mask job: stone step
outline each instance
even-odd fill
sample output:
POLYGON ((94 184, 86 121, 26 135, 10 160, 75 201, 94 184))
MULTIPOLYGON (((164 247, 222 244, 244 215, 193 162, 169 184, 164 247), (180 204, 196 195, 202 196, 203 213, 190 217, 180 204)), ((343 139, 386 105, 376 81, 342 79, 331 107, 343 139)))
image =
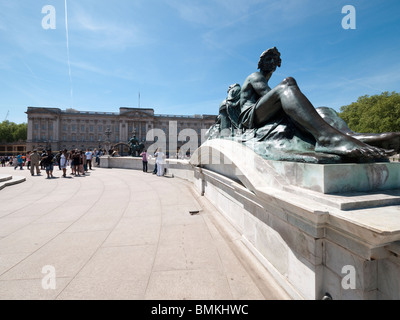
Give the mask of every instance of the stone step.
POLYGON ((0 174, 0 183, 5 181, 10 180, 12 179, 12 175, 2 174, 0 174))
POLYGON ((400 205, 400 189, 369 192, 355 192, 332 194, 324 194, 316 191, 308 190, 298 187, 291 186, 289 187, 283 187, 284 191, 300 196, 304 199, 307 199, 342 210, 355 210, 389 206, 400 205))
POLYGON ((6 187, 9 186, 24 182, 27 179, 23 176, 18 176, 4 175, 0 175, 0 190, 1 190, 6 187))

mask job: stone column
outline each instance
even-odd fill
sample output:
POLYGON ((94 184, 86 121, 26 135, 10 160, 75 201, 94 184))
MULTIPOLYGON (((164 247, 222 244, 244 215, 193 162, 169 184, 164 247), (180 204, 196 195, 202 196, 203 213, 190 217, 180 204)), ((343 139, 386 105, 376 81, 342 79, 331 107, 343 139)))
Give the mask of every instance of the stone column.
POLYGON ((60 121, 59 117, 56 117, 54 120, 54 130, 53 128, 54 135, 54 139, 55 141, 59 141, 60 139, 60 121))
POLYGON ((153 128, 151 124, 151 121, 147 121, 146 124, 146 133, 145 138, 144 136, 146 142, 145 144, 148 148, 147 138, 146 140, 147 134, 149 131, 150 130, 153 128))
POLYGON ((27 142, 32 142, 33 136, 33 125, 34 119, 32 117, 28 116, 28 120, 27 133, 27 142))
POLYGON ((128 130, 127 126, 128 126, 127 122, 124 120, 122 120, 119 125, 119 141, 122 142, 126 142, 128 140, 128 136, 127 132, 128 130))

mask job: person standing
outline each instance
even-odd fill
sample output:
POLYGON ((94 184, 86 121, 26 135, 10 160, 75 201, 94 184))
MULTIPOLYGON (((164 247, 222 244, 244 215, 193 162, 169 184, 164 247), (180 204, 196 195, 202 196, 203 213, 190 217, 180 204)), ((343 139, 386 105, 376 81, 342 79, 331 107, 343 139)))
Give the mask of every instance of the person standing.
POLYGON ((31 162, 30 172, 33 177, 35 169, 36 167, 36 174, 39 175, 40 175, 39 163, 41 159, 41 157, 37 150, 35 148, 30 156, 31 162))
POLYGON ((17 158, 16 164, 14 168, 15 171, 18 166, 19 166, 21 171, 22 169, 23 171, 23 158, 21 152, 20 155, 19 153, 17 157, 16 160, 17 158))
POLYGON ((84 174, 85 176, 86 167, 85 169, 86 165, 86 156, 84 151, 82 150, 80 150, 79 159, 79 169, 83 176, 84 174))
POLYGON ((80 176, 80 151, 77 149, 75 149, 75 151, 73 155, 73 171, 75 176, 80 176))
POLYGON ((55 161, 59 168, 60 171, 62 169, 61 166, 60 160, 62 152, 61 149, 55 156, 55 161))
POLYGON ((143 172, 147 172, 148 168, 147 150, 145 150, 139 155, 142 156, 143 172))
MULTIPOLYGON (((46 150, 43 150, 41 154, 40 153, 41 159, 42 159, 47 156, 46 150)), ((43 164, 41 160, 40 162, 40 166, 41 170, 45 170, 45 167, 44 162, 43 164)))
POLYGON ((102 155, 107 154, 101 149, 99 150, 98 151, 96 156, 96 160, 97 166, 100 166, 100 162, 101 156, 104 156, 102 155))
POLYGON ((42 153, 42 162, 45 168, 47 176, 47 179, 54 178, 53 173, 54 166, 53 163, 54 159, 54 155, 52 154, 51 149, 48 149, 46 153, 43 155, 42 153))
POLYGON ((92 170, 92 165, 93 151, 92 153, 91 149, 87 149, 86 154, 85 152, 86 158, 86 171, 88 171, 88 169, 92 170))
POLYGON ((67 162, 68 158, 67 157, 67 151, 68 150, 64 149, 61 154, 60 159, 60 168, 62 169, 63 173, 62 177, 66 178, 67 162))
POLYGON ((164 174, 165 156, 165 155, 161 148, 159 148, 155 156, 156 156, 157 172, 157 176, 163 176, 164 174))
POLYGON ((53 166, 54 156, 51 149, 48 149, 43 158, 42 156, 42 162, 45 168, 47 176, 47 179, 52 178, 54 178, 53 173, 53 166))
POLYGON ((31 157, 30 159, 31 155, 31 151, 28 151, 26 157, 27 169, 30 170, 31 162, 31 157))
MULTIPOLYGON (((154 166, 153 174, 157 174, 157 162, 155 159, 154 166)), ((156 156, 159 149, 157 148, 154 153, 154 155, 153 155, 156 160, 156 156)))
POLYGON ((96 147, 93 151, 92 161, 94 157, 94 159, 96 164, 98 167, 98 163, 99 151, 101 150, 97 150, 96 147))
POLYGON ((69 154, 69 163, 71 170, 71 175, 74 175, 75 174, 74 159, 75 155, 75 151, 76 150, 72 149, 69 154))

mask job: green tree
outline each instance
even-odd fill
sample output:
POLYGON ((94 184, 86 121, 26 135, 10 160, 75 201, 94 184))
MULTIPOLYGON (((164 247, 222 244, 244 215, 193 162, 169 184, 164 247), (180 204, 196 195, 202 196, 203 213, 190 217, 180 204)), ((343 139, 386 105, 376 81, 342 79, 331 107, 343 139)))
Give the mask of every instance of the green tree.
POLYGON ((355 132, 366 133, 400 132, 400 94, 395 92, 384 92, 379 95, 372 95, 374 96, 365 95, 358 98, 357 102, 354 102, 349 105, 340 107, 339 116, 348 124, 349 128, 355 132))
POLYGON ((26 140, 27 138, 27 123, 17 124, 16 123, 7 121, 4 121, 0 123, 0 141, 3 142, 16 142, 22 140, 26 140))

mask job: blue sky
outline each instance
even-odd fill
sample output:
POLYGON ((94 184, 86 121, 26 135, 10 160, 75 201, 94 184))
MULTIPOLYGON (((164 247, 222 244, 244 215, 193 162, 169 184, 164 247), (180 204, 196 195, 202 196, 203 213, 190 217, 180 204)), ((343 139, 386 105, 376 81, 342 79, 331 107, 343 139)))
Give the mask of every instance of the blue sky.
POLYGON ((342 106, 357 100, 358 96, 378 94, 384 91, 400 91, 400 0, 334 0, 212 0, 80 0, 0 0, 0 121, 6 119, 18 123, 27 122, 25 111, 28 106, 70 108, 86 111, 118 112, 120 107, 138 107, 140 94, 140 108, 154 108, 156 114, 217 114, 220 102, 225 98, 228 85, 235 83, 242 84, 247 76, 257 70, 258 57, 266 49, 275 46, 281 51, 282 65, 270 79, 270 87, 275 86, 287 76, 295 77, 302 91, 315 107, 328 106, 338 110, 342 106), (356 30, 342 29, 342 7, 352 4, 356 10, 356 30), (42 8, 47 5, 55 6, 56 29, 44 29, 42 8), (67 22, 64 16, 67 3, 67 22))

